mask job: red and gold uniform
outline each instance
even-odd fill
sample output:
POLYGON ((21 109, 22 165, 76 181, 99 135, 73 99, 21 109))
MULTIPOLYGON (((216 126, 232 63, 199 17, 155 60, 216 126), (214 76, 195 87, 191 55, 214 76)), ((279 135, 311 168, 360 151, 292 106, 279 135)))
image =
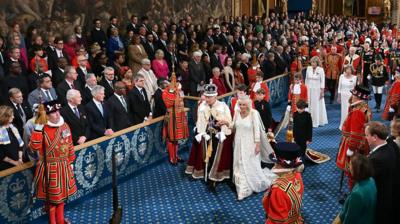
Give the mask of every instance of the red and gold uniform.
POLYGON ((308 97, 307 86, 302 83, 298 83, 300 84, 291 84, 289 88, 288 99, 288 100, 291 105, 291 112, 293 113, 297 111, 296 103, 301 99, 305 101, 306 102, 308 102, 308 97), (298 86, 300 87, 296 86, 296 88, 295 89, 295 85, 300 85, 298 86))
POLYGON ((34 180, 35 186, 36 196, 38 199, 47 200, 50 206, 50 210, 49 212, 51 223, 64 223, 64 201, 69 197, 76 193, 77 189, 72 168, 71 165, 75 159, 74 151, 71 132, 69 127, 61 118, 57 125, 49 122, 44 126, 42 131, 34 130, 31 136, 30 147, 33 150, 38 151, 40 158, 36 168, 34 180), (48 179, 44 177, 48 175, 48 179), (48 197, 46 199, 46 192, 48 197), (44 157, 46 153, 46 159, 44 157))
POLYGON ((392 118, 389 112, 390 108, 394 109, 393 110, 392 112, 398 114, 400 109, 400 79, 397 79, 393 84, 389 92, 384 109, 383 113, 382 114, 382 119, 387 120, 391 120, 392 118))
POLYGON ((170 162, 176 164, 179 159, 177 154, 178 148, 178 141, 180 140, 187 139, 189 135, 187 119, 184 109, 183 99, 180 95, 179 90, 169 87, 163 91, 162 96, 165 105, 167 109, 163 132, 163 138, 166 139, 170 162))
POLYGON ((307 64, 310 57, 308 56, 310 56, 310 52, 308 44, 302 44, 304 45, 300 46, 299 50, 302 57, 306 57, 306 61, 305 64, 307 64))
POLYGON ((302 198, 304 190, 304 187, 301 175, 299 172, 294 171, 292 172, 286 173, 276 179, 272 185, 270 191, 264 196, 263 201, 263 206, 266 213, 267 218, 265 223, 268 224, 300 224, 304 223, 303 219, 300 212, 302 203, 302 198))
POLYGON ((301 73, 303 67, 301 58, 297 58, 295 61, 294 59, 290 66, 291 77, 290 82, 291 83, 295 82, 294 81, 294 76, 298 73, 300 72, 301 73))
POLYGON ((264 100, 268 102, 270 101, 270 92, 267 84, 268 83, 260 81, 262 82, 257 82, 252 84, 250 88, 250 98, 253 100, 255 100, 256 91, 260 88, 264 89, 265 93, 265 95, 264 100))
POLYGON ((343 62, 342 61, 342 57, 339 53, 331 52, 327 57, 325 63, 325 74, 327 81, 327 86, 330 93, 330 98, 331 104, 333 101, 335 96, 337 81, 341 71, 343 62))
POLYGON ((349 149, 352 152, 357 152, 364 155, 369 155, 369 146, 367 141, 365 137, 365 130, 364 125, 369 122, 372 118, 372 113, 366 101, 360 100, 350 105, 348 115, 342 126, 342 137, 336 162, 336 165, 342 170, 349 176, 349 187, 352 189, 353 181, 348 172, 348 166, 349 158, 351 158, 347 156, 349 149))
POLYGON ((344 65, 343 67, 347 66, 348 65, 352 65, 352 66, 354 70, 354 75, 358 75, 356 74, 361 71, 361 57, 357 54, 352 55, 352 56, 349 54, 345 56, 343 64, 344 65))

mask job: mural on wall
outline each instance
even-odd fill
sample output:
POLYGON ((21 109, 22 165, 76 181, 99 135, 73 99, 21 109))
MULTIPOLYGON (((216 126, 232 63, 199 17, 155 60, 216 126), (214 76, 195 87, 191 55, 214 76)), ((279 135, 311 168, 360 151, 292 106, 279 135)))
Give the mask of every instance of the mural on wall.
POLYGON ((139 17, 146 15, 153 20, 159 20, 164 16, 169 16, 177 21, 187 15, 191 15, 194 23, 202 22, 212 15, 213 17, 230 16, 232 8, 231 0, 221 0, 217 1, 211 0, 12 0, 0 0, 0 34, 4 35, 9 31, 9 26, 15 22, 20 23, 25 30, 31 23, 45 30, 65 35, 72 33, 74 25, 91 25, 92 20, 96 17, 106 22, 111 15, 116 15, 121 21, 122 28, 128 22, 131 15, 136 13, 139 17))

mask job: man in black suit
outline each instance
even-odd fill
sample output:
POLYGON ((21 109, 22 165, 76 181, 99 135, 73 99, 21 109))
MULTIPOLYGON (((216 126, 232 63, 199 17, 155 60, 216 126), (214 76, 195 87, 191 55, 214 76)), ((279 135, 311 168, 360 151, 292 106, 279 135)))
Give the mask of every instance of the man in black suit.
POLYGON ((76 69, 77 74, 78 72, 78 76, 77 80, 80 84, 81 87, 84 87, 86 83, 85 80, 87 74, 92 72, 91 70, 87 68, 88 64, 88 59, 83 55, 79 55, 78 57, 77 55, 78 66, 76 69))
POLYGON ((206 35, 204 37, 204 41, 206 41, 208 46, 210 46, 214 44, 214 39, 212 38, 213 32, 212 28, 207 28, 206 33, 206 35))
POLYGON ((67 53, 64 50, 64 42, 62 38, 58 37, 57 36, 54 40, 55 47, 54 50, 52 50, 48 51, 48 61, 49 69, 56 69, 58 66, 58 62, 57 64, 58 58, 66 58, 67 62, 71 61, 70 60, 68 57, 67 53))
POLYGON ((53 69, 51 69, 52 79, 53 86, 57 87, 65 78, 65 69, 68 63, 67 62, 66 58, 58 58, 57 61, 57 68, 53 69))
POLYGON ((60 113, 64 119, 64 120, 69 126, 71 130, 72 138, 74 145, 79 145, 84 143, 89 138, 90 132, 88 121, 84 108, 81 104, 82 98, 80 92, 73 89, 67 91, 66 99, 67 97, 68 104, 60 109, 60 113))
POLYGON ((84 88, 82 91, 83 104, 85 105, 92 100, 92 96, 93 97, 91 92, 93 88, 93 87, 97 85, 97 79, 94 73, 88 73, 85 78, 86 79, 86 83, 84 88))
POLYGON ((126 86, 124 82, 120 81, 119 81, 114 84, 114 88, 115 90, 113 95, 107 100, 106 105, 108 109, 110 114, 109 119, 109 124, 111 129, 115 131, 118 131, 129 127, 132 125, 131 118, 129 112, 129 107, 127 103, 126 92, 126 86))
POLYGON ((190 95, 193 96, 198 96, 198 85, 203 86, 205 83, 206 73, 203 65, 201 62, 201 58, 202 54, 201 51, 197 51, 193 53, 193 60, 190 61, 189 66, 189 73, 190 91, 190 95))
POLYGON ((386 142, 386 139, 388 135, 388 131, 384 124, 376 121, 372 121, 366 125, 365 132, 365 136, 371 149, 369 156, 369 158, 372 163, 374 170, 374 175, 373 177, 375 181, 377 189, 377 195, 376 214, 375 219, 380 221, 376 223, 396 223, 395 218, 398 211, 394 211, 395 204, 399 202, 394 200, 395 191, 400 189, 394 189, 396 179, 400 171, 396 170, 398 158, 397 157, 396 149, 386 142))
POLYGON ((109 20, 110 21, 110 25, 107 29, 107 38, 110 38, 111 36, 111 30, 114 28, 118 28, 118 18, 115 16, 111 16, 109 20))
POLYGON ((18 88, 22 93, 24 97, 27 97, 29 93, 29 85, 27 79, 27 77, 22 74, 22 69, 19 62, 12 62, 10 65, 9 72, 4 79, 4 87, 0 90, 3 95, 3 96, 7 95, 7 91, 12 88, 18 88))
POLYGON ((283 55, 283 47, 281 46, 277 46, 277 50, 275 54, 275 56, 276 72, 277 75, 280 75, 286 72, 288 70, 286 70, 288 66, 286 63, 285 58, 284 60, 282 53, 283 55))
POLYGON ((166 31, 163 31, 160 36, 159 40, 157 42, 157 49, 161 49, 164 53, 165 56, 167 51, 168 37, 168 35, 166 31))
POLYGON ((110 127, 109 122, 109 118, 110 114, 107 107, 103 105, 105 95, 104 90, 104 86, 96 85, 92 90, 92 94, 93 98, 90 102, 86 104, 85 108, 89 124, 90 131, 89 132, 89 140, 95 139, 104 136, 108 136, 113 134, 114 132, 110 127))
POLYGON ((163 78, 159 78, 157 81, 158 89, 155 91, 154 96, 154 101, 153 118, 156 118, 162 116, 166 114, 166 107, 163 99, 162 96, 163 91, 168 85, 169 84, 167 80, 163 78))
POLYGON ((147 41, 143 44, 143 46, 148 56, 148 58, 151 62, 155 57, 155 55, 156 47, 154 43, 154 38, 153 34, 150 33, 146 35, 146 37, 147 41))
POLYGON ((135 86, 128 94, 128 103, 133 124, 134 125, 139 124, 143 122, 147 119, 151 119, 152 114, 151 113, 151 109, 149 101, 147 95, 145 88, 144 90, 145 79, 142 75, 138 74, 134 77, 134 80, 135 86))
POLYGON ((99 83, 99 85, 103 86, 105 89, 105 100, 106 100, 114 94, 114 86, 115 80, 114 69, 111 67, 106 67, 104 70, 104 77, 99 83))
POLYGON ((212 69, 216 67, 218 67, 221 71, 223 70, 223 66, 220 60, 219 59, 219 55, 221 54, 222 48, 221 46, 217 44, 218 45, 214 45, 213 54, 210 55, 210 64, 212 69))
POLYGON ((21 91, 17 88, 12 88, 8 91, 9 99, 8 105, 11 106, 14 110, 14 116, 13 125, 17 128, 20 135, 22 137, 24 132, 23 128, 25 125, 26 121, 28 121, 33 115, 31 108, 30 108, 28 103, 25 102, 21 91))
POLYGON ((174 64, 175 70, 178 66, 178 64, 176 54, 176 46, 174 42, 169 42, 167 46, 167 52, 165 54, 165 59, 168 65, 169 69, 169 71, 172 71, 172 64, 174 64))
POLYGON ((129 31, 133 31, 136 35, 138 32, 138 27, 139 29, 138 21, 138 17, 136 15, 132 15, 130 19, 130 23, 128 24, 126 29, 128 34, 129 31))
POLYGON ((9 57, 6 58, 4 65, 4 74, 7 75, 9 74, 11 65, 12 63, 16 62, 20 65, 21 69, 21 74, 24 76, 28 76, 27 68, 24 62, 20 59, 21 57, 21 53, 19 48, 17 47, 12 47, 9 52, 9 57))
POLYGON ((67 104, 66 95, 67 91, 70 89, 75 89, 79 91, 81 91, 81 87, 77 81, 77 73, 74 67, 70 66, 66 66, 65 73, 65 79, 58 85, 56 89, 57 93, 58 99, 63 106, 67 104))
POLYGON ((103 49, 106 47, 107 37, 105 32, 101 29, 102 25, 100 19, 94 19, 93 22, 94 28, 91 30, 90 35, 90 40, 91 40, 90 44, 97 43, 99 44, 102 49, 103 49))

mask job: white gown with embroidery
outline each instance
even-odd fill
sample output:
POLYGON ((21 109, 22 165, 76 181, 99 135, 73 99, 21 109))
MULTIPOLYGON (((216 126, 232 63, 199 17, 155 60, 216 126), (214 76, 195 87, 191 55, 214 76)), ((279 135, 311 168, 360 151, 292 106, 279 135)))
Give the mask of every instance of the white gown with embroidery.
POLYGON ((239 201, 249 196, 254 192, 262 192, 269 188, 276 176, 276 175, 267 168, 261 169, 261 153, 255 154, 255 141, 260 142, 260 136, 261 134, 265 135, 265 132, 261 133, 262 129, 262 125, 260 117, 256 110, 253 110, 247 117, 243 118, 241 117, 239 112, 237 110, 234 122, 235 133, 234 144, 233 182, 235 183, 239 201), (253 117, 255 121, 251 121, 253 117))
POLYGON ((350 78, 346 78, 343 73, 339 78, 338 87, 338 94, 340 94, 341 112, 341 117, 339 129, 341 129, 344 122, 347 117, 348 113, 349 104, 349 100, 351 96, 352 95, 350 91, 355 87, 357 80, 357 76, 352 75, 352 77, 350 78))

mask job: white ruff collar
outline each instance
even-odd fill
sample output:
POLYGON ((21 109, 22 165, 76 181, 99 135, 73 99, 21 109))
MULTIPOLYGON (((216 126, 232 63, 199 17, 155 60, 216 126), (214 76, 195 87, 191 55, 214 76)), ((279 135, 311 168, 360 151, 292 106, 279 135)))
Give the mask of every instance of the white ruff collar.
POLYGON ((47 121, 47 125, 51 127, 59 127, 64 124, 64 120, 63 117, 60 117, 60 120, 55 124, 49 121, 47 121))

